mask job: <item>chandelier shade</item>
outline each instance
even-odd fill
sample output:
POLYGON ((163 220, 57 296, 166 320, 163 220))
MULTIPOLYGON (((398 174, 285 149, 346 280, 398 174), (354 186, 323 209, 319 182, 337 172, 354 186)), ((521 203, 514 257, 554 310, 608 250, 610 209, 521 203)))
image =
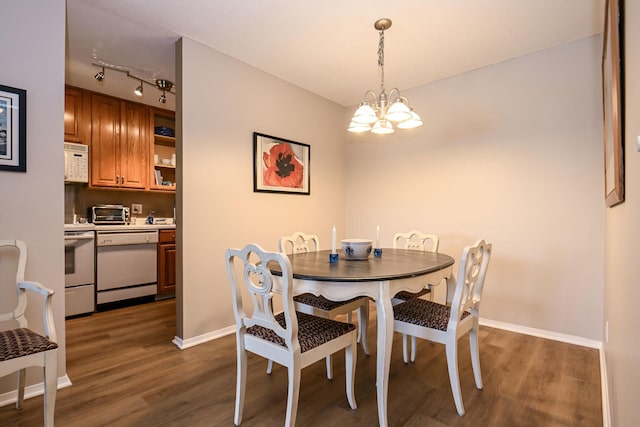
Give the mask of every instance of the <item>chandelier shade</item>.
POLYGON ((392 20, 384 18, 374 22, 374 28, 379 31, 378 62, 380 73, 380 90, 378 94, 371 90, 367 91, 351 119, 348 131, 357 133, 370 131, 377 134, 391 134, 395 131, 393 123, 400 129, 410 129, 421 126, 423 122, 410 106, 408 99, 400 95, 400 91, 396 88, 391 89, 387 95, 384 82, 384 31, 391 27, 392 20))

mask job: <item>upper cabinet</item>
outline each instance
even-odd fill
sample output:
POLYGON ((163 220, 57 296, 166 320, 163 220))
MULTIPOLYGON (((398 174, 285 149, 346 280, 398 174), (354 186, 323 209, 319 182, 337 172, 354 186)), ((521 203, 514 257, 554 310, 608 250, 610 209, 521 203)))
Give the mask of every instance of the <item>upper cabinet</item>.
POLYGON ((85 107, 84 92, 83 90, 71 87, 67 87, 65 91, 64 131, 64 140, 69 142, 89 144, 86 137, 88 117, 85 119, 86 112, 84 111, 85 107))
POLYGON ((154 108, 141 104, 111 97, 86 90, 67 86, 65 90, 65 113, 64 117, 65 141, 82 143, 90 146, 90 174, 89 187, 101 188, 174 192, 176 187, 175 115, 173 111, 154 108))
POLYGON ((148 127, 149 107, 124 101, 106 96, 95 94, 91 94, 91 123, 90 168, 91 172, 90 185, 94 187, 126 188, 131 189, 146 189, 148 173, 148 127))

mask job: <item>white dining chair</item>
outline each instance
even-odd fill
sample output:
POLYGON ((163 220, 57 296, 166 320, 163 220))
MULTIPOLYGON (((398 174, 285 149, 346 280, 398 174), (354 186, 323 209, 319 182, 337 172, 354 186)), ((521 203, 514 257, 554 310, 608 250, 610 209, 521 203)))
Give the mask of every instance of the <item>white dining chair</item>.
MULTIPOLYGON (((427 234, 417 230, 413 230, 408 232, 402 232, 396 233, 393 237, 393 248, 398 248, 434 252, 438 252, 439 242, 438 236, 434 234, 427 234)), ((414 298, 418 298, 428 294, 431 300, 433 300, 432 284, 428 284, 422 291, 416 292, 401 291, 394 295, 391 303, 395 305, 414 298)), ((404 363, 408 363, 408 336, 403 333, 403 359, 404 363)), ((416 356, 416 338, 411 336, 411 362, 415 362, 416 356)))
POLYGON ((239 426, 242 420, 247 376, 247 352, 251 352, 288 367, 288 393, 285 426, 294 426, 297 412, 301 374, 303 368, 341 350, 345 349, 346 393, 350 408, 356 409, 354 384, 357 355, 356 330, 355 325, 296 312, 293 299, 293 281, 290 261, 284 253, 268 252, 255 244, 250 244, 241 249, 228 249, 226 253, 226 263, 233 296, 233 306, 236 323, 237 363, 237 379, 234 423, 239 426), (270 263, 276 263, 281 271, 280 288, 284 310, 276 314, 273 310, 274 279, 269 268, 270 263), (245 310, 242 294, 248 290, 250 303, 245 310))
POLYGON ((24 277, 27 258, 27 248, 25 242, 18 240, 0 240, 0 258, 14 258, 17 249, 17 257, 16 280, 12 285, 17 292, 17 304, 14 310, 8 313, 0 313, 0 322, 4 323, 8 322, 18 327, 0 331, 0 378, 17 371, 18 375, 16 408, 20 409, 24 401, 26 367, 42 367, 44 386, 44 426, 53 427, 57 387, 57 361, 58 347, 51 303, 51 298, 54 292, 39 283, 31 281, 25 281, 24 277), (28 324, 25 314, 27 303, 27 291, 43 296, 43 314, 44 335, 27 328, 28 324))
POLYGON ((493 246, 483 240, 479 240, 473 245, 464 249, 460 263, 454 294, 451 306, 441 304, 418 298, 411 299, 394 307, 394 331, 427 340, 444 344, 451 388, 458 414, 462 416, 465 413, 460 386, 457 357, 457 341, 463 335, 469 332, 471 359, 476 385, 479 390, 483 388, 480 365, 478 342, 479 309, 481 301, 487 269, 493 246))
MULTIPOLYGON (((340 315, 346 315, 349 323, 352 321, 352 312, 357 309, 358 323, 358 340, 361 344, 365 353, 369 355, 367 343, 367 332, 369 312, 369 301, 367 297, 359 297, 345 301, 333 301, 321 296, 316 296, 309 293, 293 296, 296 311, 329 319, 334 319, 340 315)), ((307 252, 311 250, 320 250, 319 237, 314 234, 306 234, 302 232, 296 232, 291 235, 281 237, 278 245, 280 252, 291 253, 307 252)), ((327 377, 332 380, 333 377, 331 355, 327 355, 326 361, 327 377)), ((271 360, 268 362, 267 373, 271 374, 273 365, 271 360)))

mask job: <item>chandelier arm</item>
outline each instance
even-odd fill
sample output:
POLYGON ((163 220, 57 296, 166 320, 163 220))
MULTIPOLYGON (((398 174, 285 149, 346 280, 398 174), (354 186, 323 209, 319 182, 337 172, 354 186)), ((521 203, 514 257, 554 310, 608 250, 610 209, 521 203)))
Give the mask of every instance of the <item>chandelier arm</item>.
POLYGON ((367 102, 371 104, 375 105, 377 100, 377 96, 375 92, 371 90, 367 90, 364 95, 362 100, 364 101, 362 102, 367 102))
POLYGON ((390 102, 392 102, 398 99, 402 98, 403 100, 407 101, 406 98, 402 97, 398 88, 393 88, 389 91, 388 96, 389 103, 390 102), (394 94, 395 92, 395 96, 394 94))

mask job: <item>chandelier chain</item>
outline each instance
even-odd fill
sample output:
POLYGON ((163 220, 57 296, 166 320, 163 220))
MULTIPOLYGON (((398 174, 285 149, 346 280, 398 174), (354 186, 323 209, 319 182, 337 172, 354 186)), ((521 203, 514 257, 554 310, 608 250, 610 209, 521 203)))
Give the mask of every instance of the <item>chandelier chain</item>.
POLYGON ((383 30, 381 31, 380 32, 380 37, 378 51, 378 65, 380 69, 381 77, 381 82, 380 89, 381 87, 381 92, 384 92, 385 88, 384 81, 384 30, 383 30))

